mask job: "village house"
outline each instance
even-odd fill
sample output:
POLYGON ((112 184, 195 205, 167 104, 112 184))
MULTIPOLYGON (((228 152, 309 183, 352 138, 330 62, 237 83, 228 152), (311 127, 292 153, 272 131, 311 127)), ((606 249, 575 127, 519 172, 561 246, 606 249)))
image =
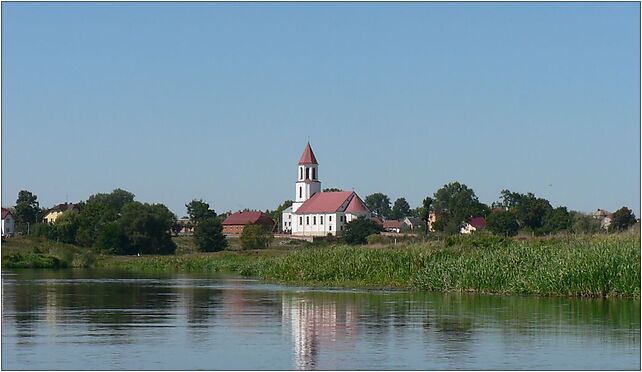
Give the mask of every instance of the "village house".
POLYGON ((194 231, 194 225, 189 218, 189 217, 185 216, 177 220, 177 222, 181 228, 178 234, 181 235, 192 235, 194 231))
POLYGON ((247 224, 260 224, 269 231, 273 231, 275 224, 274 220, 266 213, 259 211, 252 211, 246 210, 233 213, 226 218, 223 222, 223 234, 228 235, 240 235, 247 224))
POLYGON ((600 222, 600 227, 603 229, 607 230, 610 226, 613 216, 613 214, 605 210, 599 209, 598 209, 590 215, 594 218, 600 222))
POLYGON ((78 207, 72 203, 65 203, 57 205, 47 211, 43 219, 46 223, 52 224, 65 212, 73 210, 78 211, 78 207))
POLYGON ((385 231, 390 232, 400 233, 403 230, 408 227, 404 220, 387 220, 383 222, 383 227, 385 231))
POLYGON ((483 217, 470 217, 463 227, 461 227, 460 232, 462 234, 471 234, 471 233, 485 228, 486 224, 485 218, 483 217))
POLYGON ((16 231, 15 222, 15 217, 9 209, 5 208, 1 208, 1 233, 2 237, 11 237, 15 236, 16 231))
POLYGON ((405 217, 403 220, 406 225, 407 225, 409 229, 413 230, 416 229, 421 229, 424 224, 424 223, 420 218, 412 217, 405 217))
POLYGON ((341 235, 347 223, 360 217, 370 218, 370 212, 360 197, 353 191, 321 192, 321 183, 318 177, 318 163, 309 143, 308 142, 298 164, 297 180, 295 184, 295 200, 292 206, 282 212, 282 228, 284 232, 301 236, 314 236, 341 235))

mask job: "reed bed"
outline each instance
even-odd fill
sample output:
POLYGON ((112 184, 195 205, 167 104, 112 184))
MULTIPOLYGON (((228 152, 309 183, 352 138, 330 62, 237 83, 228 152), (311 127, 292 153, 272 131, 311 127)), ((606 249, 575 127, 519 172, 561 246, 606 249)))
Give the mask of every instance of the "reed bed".
POLYGON ((640 236, 631 234, 602 236, 578 236, 520 241, 509 239, 459 239, 454 246, 446 242, 419 243, 402 246, 376 248, 365 246, 356 247, 343 245, 325 248, 308 248, 296 249, 282 255, 243 254, 227 252, 209 255, 200 255, 140 257, 126 260, 108 259, 103 266, 130 270, 155 271, 232 272, 277 282, 318 286, 334 286, 376 288, 390 287, 437 291, 600 297, 640 297, 640 236))

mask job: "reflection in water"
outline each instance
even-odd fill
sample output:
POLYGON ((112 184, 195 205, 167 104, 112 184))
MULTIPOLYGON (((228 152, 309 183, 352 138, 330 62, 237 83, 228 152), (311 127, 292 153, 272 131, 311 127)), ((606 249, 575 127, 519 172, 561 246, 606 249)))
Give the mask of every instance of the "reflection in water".
POLYGON ((639 369, 640 337, 640 301, 599 300, 389 292, 315 291, 270 285, 236 278, 179 276, 142 277, 124 273, 72 270, 68 271, 24 271, 14 275, 3 275, 2 368, 7 369, 457 369, 639 369))

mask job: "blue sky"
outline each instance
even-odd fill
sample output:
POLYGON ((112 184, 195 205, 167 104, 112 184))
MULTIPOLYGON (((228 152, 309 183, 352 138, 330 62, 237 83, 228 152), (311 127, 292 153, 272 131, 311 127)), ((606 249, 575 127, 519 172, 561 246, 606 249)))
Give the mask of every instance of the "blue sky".
POLYGON ((616 209, 626 204, 640 216, 640 3, 2 3, 2 8, 2 206, 12 206, 20 189, 33 191, 44 208, 60 202, 85 200, 92 194, 120 187, 133 192, 140 201, 164 203, 179 216, 186 214, 184 204, 195 198, 203 198, 219 212, 244 208, 273 209, 285 199, 293 199, 297 160, 309 138, 319 162, 322 186, 354 189, 363 197, 376 191, 407 199, 413 208, 447 182, 460 181, 472 187, 482 202, 496 202, 502 189, 532 193, 574 210, 616 209))

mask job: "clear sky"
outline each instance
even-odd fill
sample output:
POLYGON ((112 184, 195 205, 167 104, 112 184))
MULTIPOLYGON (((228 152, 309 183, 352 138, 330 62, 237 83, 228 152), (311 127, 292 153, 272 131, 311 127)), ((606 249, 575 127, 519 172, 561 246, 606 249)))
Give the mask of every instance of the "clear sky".
POLYGON ((532 193, 574 210, 616 209, 626 204, 640 216, 640 3, 6 3, 2 7, 2 206, 13 206, 19 189, 33 191, 44 208, 60 202, 86 200, 90 195, 120 187, 135 193, 137 200, 164 203, 179 216, 185 215, 185 202, 202 197, 218 211, 274 208, 285 199, 293 199, 296 164, 308 138, 317 156, 322 187, 354 188, 363 198, 374 191, 388 194, 392 200, 404 196, 413 208, 447 182, 460 181, 472 187, 482 202, 496 202, 502 189, 532 193))

